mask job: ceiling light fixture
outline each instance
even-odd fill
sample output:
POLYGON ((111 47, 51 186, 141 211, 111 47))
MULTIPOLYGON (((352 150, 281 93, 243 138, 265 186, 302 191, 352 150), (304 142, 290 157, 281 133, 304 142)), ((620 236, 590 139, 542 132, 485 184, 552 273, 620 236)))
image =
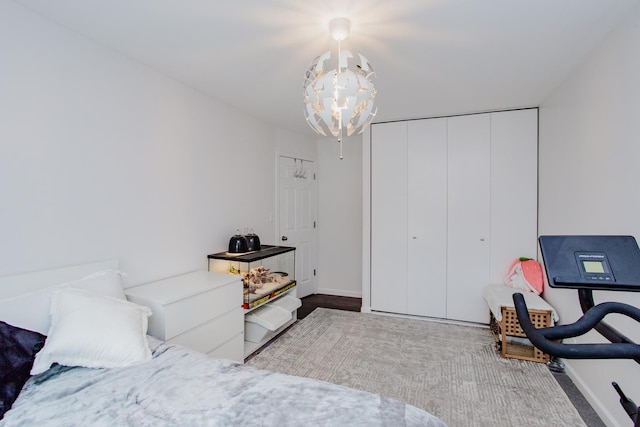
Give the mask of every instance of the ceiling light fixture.
POLYGON ((350 51, 341 49, 341 42, 348 37, 350 29, 350 21, 345 18, 335 18, 330 23, 330 34, 338 43, 337 55, 333 56, 331 51, 327 51, 313 60, 306 71, 303 85, 304 89, 305 118, 313 130, 324 136, 332 135, 337 138, 340 145, 340 159, 343 158, 342 149, 343 133, 346 129, 346 136, 361 133, 376 115, 377 109, 374 105, 376 92, 372 79, 375 75, 373 68, 366 58, 357 52, 354 56, 350 51))

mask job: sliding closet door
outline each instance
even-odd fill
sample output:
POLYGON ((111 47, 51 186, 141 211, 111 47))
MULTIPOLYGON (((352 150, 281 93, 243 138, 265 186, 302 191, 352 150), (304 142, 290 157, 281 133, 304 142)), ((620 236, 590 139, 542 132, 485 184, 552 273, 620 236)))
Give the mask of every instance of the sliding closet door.
POLYGON ((448 217, 447 280, 447 318, 457 320, 485 323, 489 321, 489 313, 483 298, 483 289, 489 283, 490 271, 490 181, 491 177, 490 162, 490 114, 478 114, 474 115, 452 117, 448 119, 448 217))
POLYGON ((371 125, 371 299, 372 310, 400 313, 407 312, 407 164, 407 122, 397 122, 371 125))
POLYGON ((408 122, 408 280, 408 314, 442 318, 447 318, 446 307, 447 281, 446 272, 447 218, 447 118, 438 118, 412 121, 408 122))
POLYGON ((519 256, 535 257, 537 251, 537 109, 521 110, 371 125, 371 310, 483 323, 489 323, 489 312, 483 297, 483 290, 487 285, 501 283, 511 262, 519 256))

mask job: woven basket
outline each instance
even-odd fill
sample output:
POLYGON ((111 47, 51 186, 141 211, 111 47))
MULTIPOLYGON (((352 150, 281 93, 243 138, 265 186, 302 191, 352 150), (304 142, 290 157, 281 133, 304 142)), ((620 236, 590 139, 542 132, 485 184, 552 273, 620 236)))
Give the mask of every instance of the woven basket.
MULTIPOLYGON (((511 358, 546 363, 551 359, 550 355, 542 352, 531 344, 515 343, 513 338, 526 338, 526 335, 522 329, 518 321, 515 309, 511 307, 501 307, 502 321, 498 323, 492 313, 490 327, 492 331, 495 335, 497 344, 500 349, 502 358, 511 358)), ((542 328, 551 326, 551 311, 545 310, 541 310, 529 309, 529 316, 531 321, 536 328, 542 328)))

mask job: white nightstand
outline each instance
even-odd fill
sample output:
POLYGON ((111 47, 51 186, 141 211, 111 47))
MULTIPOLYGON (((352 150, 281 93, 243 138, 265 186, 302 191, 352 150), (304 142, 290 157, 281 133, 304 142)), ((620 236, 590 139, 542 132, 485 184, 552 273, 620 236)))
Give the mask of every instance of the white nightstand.
POLYGON ((153 314, 149 319, 148 333, 161 340, 186 346, 218 358, 223 358, 243 362, 244 358, 244 313, 242 307, 242 284, 239 277, 226 274, 204 271, 197 271, 126 289, 126 297, 134 303, 150 307, 153 314))

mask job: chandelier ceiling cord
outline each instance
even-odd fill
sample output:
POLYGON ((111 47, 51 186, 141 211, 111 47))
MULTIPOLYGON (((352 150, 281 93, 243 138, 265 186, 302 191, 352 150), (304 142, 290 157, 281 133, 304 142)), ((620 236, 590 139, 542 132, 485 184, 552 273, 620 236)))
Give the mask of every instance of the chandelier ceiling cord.
POLYGON ((374 102, 376 92, 372 79, 376 76, 373 68, 366 58, 359 53, 353 54, 348 50, 341 48, 341 42, 348 37, 350 29, 350 21, 345 18, 335 18, 330 23, 330 30, 332 38, 338 42, 337 56, 333 56, 330 50, 313 59, 306 72, 303 86, 304 90, 305 117, 309 125, 320 135, 336 137, 340 145, 340 159, 343 158, 342 146, 344 130, 347 136, 362 133, 375 116, 377 111, 374 102))

